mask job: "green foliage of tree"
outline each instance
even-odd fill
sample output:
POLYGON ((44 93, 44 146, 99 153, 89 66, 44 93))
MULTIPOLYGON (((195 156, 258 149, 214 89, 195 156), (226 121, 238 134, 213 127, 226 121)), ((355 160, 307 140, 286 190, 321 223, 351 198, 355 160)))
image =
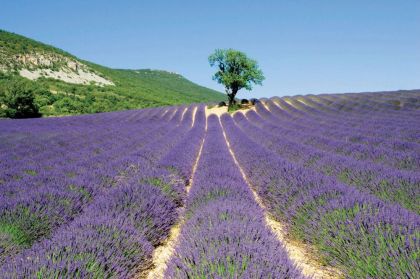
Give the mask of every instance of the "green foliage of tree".
POLYGON ((247 90, 251 90, 253 84, 262 85, 262 81, 265 79, 262 72, 259 68, 258 63, 254 60, 249 58, 242 52, 231 49, 216 49, 214 53, 210 55, 208 59, 211 66, 218 66, 218 71, 214 74, 213 79, 219 83, 224 85, 228 99, 230 108, 235 102, 235 97, 238 91, 243 88, 247 90))
POLYGON ((35 101, 35 93, 34 87, 29 84, 29 83, 19 79, 15 79, 17 80, 13 80, 2 87, 0 94, 0 107, 3 112, 2 114, 7 117, 12 118, 23 118, 40 117, 39 108, 35 101))

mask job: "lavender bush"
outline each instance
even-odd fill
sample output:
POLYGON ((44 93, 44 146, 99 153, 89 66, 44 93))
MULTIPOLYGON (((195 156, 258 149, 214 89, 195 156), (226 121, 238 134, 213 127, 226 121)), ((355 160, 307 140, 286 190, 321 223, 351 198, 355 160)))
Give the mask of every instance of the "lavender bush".
POLYGON ((267 212, 286 225, 288 238, 306 243, 310 252, 324 264, 338 267, 347 278, 419 278, 420 229, 420 154, 420 96, 417 90, 391 93, 335 94, 286 97, 263 100, 247 113, 225 114, 219 120, 215 115, 206 119, 204 105, 197 105, 136 110, 47 119, 0 120, 0 278, 121 278, 144 277, 155 264, 152 260, 153 252, 168 239, 171 228, 181 220, 181 233, 165 274, 166 278, 303 278, 301 273, 289 258, 283 245, 268 228, 264 217, 267 212), (247 184, 229 151, 223 130, 239 163, 251 185, 247 184), (265 206, 264 210, 255 200, 252 189, 256 192, 265 206), (202 150, 194 176, 192 171, 200 150, 202 150))
MULTIPOLYGON (((16 255, 10 253, 2 268, 2 272, 8 276, 21 278, 38 276, 43 277, 91 277, 95 278, 112 277, 124 278, 136 274, 141 274, 151 267, 151 258, 154 247, 167 237, 170 228, 178 217, 177 208, 184 198, 184 183, 157 162, 176 145, 178 141, 183 139, 191 128, 194 106, 189 109, 183 108, 167 118, 168 124, 160 119, 166 115, 160 115, 156 124, 150 118, 143 120, 151 126, 158 125, 156 129, 150 129, 147 136, 151 138, 136 149, 132 144, 128 152, 114 158, 113 165, 118 167, 111 180, 104 179, 108 183, 101 188, 96 185, 97 194, 89 196, 92 201, 54 231, 43 236, 53 235, 36 243, 16 255), (149 150, 154 150, 153 154, 149 150)), ((17 220, 9 217, 11 224, 16 226, 17 220)), ((49 211, 39 210, 43 217, 49 211)), ((50 207, 56 203, 43 201, 50 207)), ((133 144, 139 139, 137 135, 133 139, 133 144)), ((33 202, 34 198, 28 197, 29 201, 33 202)), ((61 212, 53 211, 56 215, 61 212)), ((30 230, 35 227, 27 226, 30 230)), ((19 218, 25 217, 18 214, 19 218)), ((128 127, 120 127, 124 130, 128 127)), ((133 123, 142 124, 136 121, 133 123)))
POLYGON ((217 116, 213 115, 208 118, 208 127, 201 156, 190 194, 187 200, 187 219, 182 229, 178 245, 166 271, 166 278, 299 278, 303 277, 288 257, 286 252, 282 245, 269 230, 265 224, 263 212, 254 200, 251 191, 243 179, 228 150, 217 116))
MULTIPOLYGON (((376 277, 380 276, 394 278, 407 276, 412 277, 419 275, 419 266, 416 260, 416 256, 420 250, 419 236, 420 219, 418 215, 399 206, 383 202, 374 196, 343 184, 320 172, 292 162, 281 153, 272 152, 269 148, 268 142, 272 142, 273 146, 282 145, 282 141, 268 138, 260 145, 250 139, 248 135, 261 132, 244 126, 242 131, 235 123, 231 117, 224 115, 222 121, 228 138, 231 143, 241 165, 267 206, 271 213, 279 219, 289 224, 289 231, 291 235, 314 245, 321 254, 325 261, 344 270, 347 275, 354 278, 367 277, 376 277)), ((296 158, 303 154, 296 152, 296 158)), ((298 152, 295 148, 291 150, 298 152)), ((260 138, 265 137, 264 133, 260 138)))

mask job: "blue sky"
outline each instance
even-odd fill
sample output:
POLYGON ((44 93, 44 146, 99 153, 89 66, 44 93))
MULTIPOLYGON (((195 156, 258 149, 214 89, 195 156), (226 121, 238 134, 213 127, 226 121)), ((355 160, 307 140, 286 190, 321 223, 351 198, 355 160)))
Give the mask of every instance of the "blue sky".
POLYGON ((266 77, 263 87, 256 87, 251 93, 244 91, 238 97, 264 97, 316 93, 355 92, 420 88, 420 1, 399 0, 339 0, 231 1, 169 1, 101 1, 97 0, 47 1, 14 0, 1 2, 0 28, 30 37, 63 49, 83 59, 114 68, 151 68, 178 72, 194 82, 222 91, 223 87, 212 81, 211 76, 215 69, 210 68, 206 57, 216 48, 233 48, 241 50, 258 61, 266 77))

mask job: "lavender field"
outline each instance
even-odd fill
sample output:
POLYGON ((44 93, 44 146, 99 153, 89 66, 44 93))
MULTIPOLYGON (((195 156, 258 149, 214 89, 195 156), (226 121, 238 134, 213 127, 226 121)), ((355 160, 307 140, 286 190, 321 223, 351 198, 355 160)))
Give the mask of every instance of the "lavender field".
POLYGON ((214 113, 204 105, 195 105, 135 110, 66 117, 17 120, 0 120, 0 278, 420 278, 420 91, 300 96, 264 99, 250 109, 229 114, 214 113))

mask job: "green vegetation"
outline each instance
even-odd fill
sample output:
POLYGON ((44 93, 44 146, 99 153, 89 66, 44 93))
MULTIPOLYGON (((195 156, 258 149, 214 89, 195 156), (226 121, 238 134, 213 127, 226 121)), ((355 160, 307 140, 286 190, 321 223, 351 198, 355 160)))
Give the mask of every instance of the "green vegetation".
MULTIPOLYGON (((22 55, 34 53, 51 54, 56 58, 60 57, 65 58, 77 59, 77 58, 68 53, 64 51, 49 45, 44 44, 28 38, 12 33, 0 29, 0 68, 6 68, 15 72, 23 67, 23 65, 21 61, 16 58, 22 55)), ((56 63, 52 66, 58 67, 59 65, 56 63)), ((64 59, 55 59, 56 62, 64 59)))
MULTIPOLYGON (((28 208, 21 206, 14 212, 9 215, 0 216, 0 236, 9 238, 12 244, 24 247, 28 247, 35 241, 41 237, 50 233, 50 225, 49 221, 41 217, 36 214, 30 212, 28 208)), ((1 245, 5 245, 4 243, 1 245)))
POLYGON ((241 104, 236 103, 232 104, 232 105, 228 107, 228 112, 231 113, 235 112, 235 111, 248 109, 252 107, 252 105, 245 104, 241 104))
POLYGON ((388 225, 379 223, 372 227, 366 226, 359 227, 349 226, 352 220, 356 218, 361 211, 368 210, 361 205, 356 204, 354 207, 337 209, 322 216, 319 227, 321 228, 319 234, 314 240, 314 244, 324 256, 327 262, 336 261, 350 278, 377 278, 381 277, 392 278, 402 278, 409 274, 416 274, 416 259, 418 259, 418 251, 411 250, 407 247, 414 246, 415 239, 419 237, 420 233, 415 233, 414 240, 404 235, 396 233, 394 229, 388 225), (360 247, 369 247, 370 254, 360 253, 360 247), (406 258, 399 257, 402 247, 405 247, 406 258))
POLYGON ((180 197, 178 192, 171 187, 173 186, 169 183, 167 183, 162 179, 158 177, 153 177, 151 178, 150 178, 140 181, 141 183, 145 183, 149 184, 158 188, 162 191, 164 195, 176 201, 180 202, 180 197))
MULTIPOLYGON (((25 87, 31 89, 35 96, 34 105, 39 107, 39 112, 45 116, 54 116, 102 112, 131 109, 195 103, 216 102, 224 98, 222 93, 197 85, 178 74, 162 71, 145 69, 141 70, 132 70, 112 69, 81 60, 61 50, 15 34, 0 30, 0 95, 5 95, 5 90, 10 84, 15 83, 25 82, 25 87), (77 84, 67 83, 57 79, 41 77, 36 80, 29 80, 18 75, 21 69, 48 69, 54 71, 59 70, 66 65, 68 60, 78 62, 89 71, 114 83, 116 85, 99 86, 94 83, 88 84, 77 84), (49 58, 51 63, 31 63, 16 59, 24 55, 42 55, 49 58)), ((5 111, 8 107, 7 101, 3 98, 0 102, 0 106, 3 113, 0 117, 7 117, 5 111)))
MULTIPOLYGON (((0 223, 0 235, 3 235, 2 239, 5 238, 5 235, 9 237, 12 244, 23 245, 24 245, 30 242, 30 241, 25 233, 21 229, 21 228, 13 224, 5 223, 0 223)), ((4 245, 8 243, 2 243, 4 245)))
POLYGON ((258 63, 254 60, 249 58, 242 52, 231 49, 216 49, 214 53, 209 56, 209 62, 211 66, 218 66, 218 70, 214 75, 212 79, 225 86, 225 90, 228 97, 229 107, 235 104, 235 97, 238 91, 243 88, 247 90, 251 90, 253 84, 262 85, 262 81, 265 79, 262 72, 259 68, 258 63))
POLYGON ((0 107, 0 116, 3 116, 11 118, 20 118, 37 117, 41 116, 38 106, 35 102, 35 88, 28 83, 22 80, 13 80, 3 86, 2 90, 0 86, 0 104, 3 104, 0 107))

